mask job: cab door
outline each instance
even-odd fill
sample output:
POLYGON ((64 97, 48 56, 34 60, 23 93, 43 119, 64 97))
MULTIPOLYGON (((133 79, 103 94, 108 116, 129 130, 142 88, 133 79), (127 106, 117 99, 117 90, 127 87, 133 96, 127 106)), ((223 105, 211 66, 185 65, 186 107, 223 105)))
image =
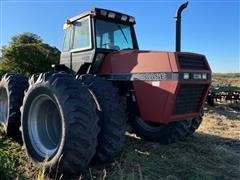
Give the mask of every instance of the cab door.
POLYGON ((73 36, 72 40, 73 40, 72 44, 72 48, 71 52, 72 52, 71 56, 72 70, 77 73, 87 73, 89 67, 93 60, 95 52, 95 50, 93 47, 94 42, 93 41, 93 37, 92 39, 93 33, 91 23, 91 18, 90 16, 86 16, 73 22, 73 36))

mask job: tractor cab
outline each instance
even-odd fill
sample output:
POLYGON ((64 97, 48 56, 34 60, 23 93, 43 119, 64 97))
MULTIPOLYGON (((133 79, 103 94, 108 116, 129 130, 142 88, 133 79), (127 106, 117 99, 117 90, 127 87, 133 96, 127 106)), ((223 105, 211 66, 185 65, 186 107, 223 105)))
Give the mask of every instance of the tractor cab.
POLYGON ((75 72, 81 74, 91 72, 96 73, 102 63, 105 56, 110 52, 123 50, 130 49, 138 49, 138 46, 133 25, 135 24, 135 19, 131 16, 117 12, 103 9, 96 8, 94 9, 83 13, 78 16, 68 19, 64 25, 64 29, 65 33, 60 62, 60 64, 64 65, 75 72))

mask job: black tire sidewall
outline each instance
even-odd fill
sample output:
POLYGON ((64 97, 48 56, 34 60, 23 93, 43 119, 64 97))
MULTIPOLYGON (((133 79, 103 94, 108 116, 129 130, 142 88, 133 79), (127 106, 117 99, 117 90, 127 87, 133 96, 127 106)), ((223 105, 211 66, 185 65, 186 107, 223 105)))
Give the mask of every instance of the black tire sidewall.
POLYGON ((124 108, 121 102, 120 97, 116 90, 113 86, 112 83, 98 76, 88 74, 82 76, 83 81, 94 94, 101 108, 99 115, 100 119, 99 124, 101 128, 101 131, 98 136, 98 143, 97 152, 92 161, 92 164, 99 164, 99 162, 109 162, 122 151, 124 144, 125 140, 126 120, 126 116, 124 108), (116 136, 118 138, 112 138, 116 136))
POLYGON ((143 138, 150 141, 157 141, 162 143, 166 143, 165 140, 165 139, 169 138, 169 134, 170 135, 172 130, 169 124, 156 124, 156 126, 150 125, 140 117, 135 117, 132 121, 133 126, 138 135, 139 135, 143 138))
MULTIPOLYGON (((47 86, 48 85, 42 86, 41 85, 43 84, 38 84, 34 87, 36 88, 32 88, 26 93, 27 98, 25 102, 24 100, 23 107, 24 107, 22 117, 22 129, 28 129, 28 116, 29 112, 32 101, 39 95, 45 95, 49 96, 56 106, 58 110, 59 114, 61 118, 62 135, 61 136, 60 144, 56 152, 50 157, 49 158, 47 165, 50 166, 55 165, 59 159, 63 151, 65 141, 67 132, 67 118, 64 114, 63 105, 62 107, 61 99, 58 95, 58 94, 54 89, 47 86)), ((45 157, 40 156, 35 150, 32 144, 29 136, 28 133, 23 130, 22 134, 24 143, 27 147, 28 155, 29 153, 31 158, 35 163, 40 164, 42 164, 38 162, 44 162, 45 158, 45 157)))
POLYGON ((7 114, 7 118, 5 122, 3 124, 7 127, 6 132, 8 136, 13 138, 21 143, 21 133, 19 129, 19 128, 21 124, 21 115, 20 108, 22 104, 24 96, 24 92, 28 87, 28 79, 24 75, 17 73, 15 74, 5 74, 0 82, 0 87, 6 90, 7 94, 8 103, 7 114))
POLYGON ((187 120, 173 122, 168 124, 162 124, 150 125, 140 117, 134 117, 131 122, 135 131, 138 135, 144 139, 155 142, 159 142, 163 144, 168 144, 176 142, 185 138, 190 135, 200 126, 202 118, 201 114, 199 117, 187 120))

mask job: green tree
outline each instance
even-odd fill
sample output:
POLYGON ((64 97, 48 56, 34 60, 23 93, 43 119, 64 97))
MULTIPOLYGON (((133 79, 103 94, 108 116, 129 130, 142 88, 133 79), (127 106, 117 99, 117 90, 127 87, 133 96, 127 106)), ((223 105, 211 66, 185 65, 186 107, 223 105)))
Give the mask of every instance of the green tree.
POLYGON ((3 58, 4 58, 2 62, 0 64, 0 71, 1 73, 10 72, 17 72, 22 73, 28 76, 35 73, 43 72, 48 71, 51 69, 51 65, 54 64, 58 64, 60 56, 60 51, 56 48, 44 43, 43 43, 42 39, 38 35, 31 33, 24 33, 19 35, 12 37, 11 41, 8 46, 3 47, 2 52, 3 58))

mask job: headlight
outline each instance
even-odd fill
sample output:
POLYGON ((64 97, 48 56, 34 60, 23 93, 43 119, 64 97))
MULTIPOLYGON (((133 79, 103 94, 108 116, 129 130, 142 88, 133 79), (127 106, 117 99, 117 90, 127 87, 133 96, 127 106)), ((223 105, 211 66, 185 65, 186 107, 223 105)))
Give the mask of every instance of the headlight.
POLYGON ((200 73, 194 73, 193 75, 193 79, 197 80, 201 80, 202 77, 200 73))
POLYGON ((202 79, 206 80, 207 78, 207 74, 205 73, 202 74, 202 79))
POLYGON ((184 73, 183 75, 183 79, 189 79, 190 78, 190 74, 188 73, 184 73))

